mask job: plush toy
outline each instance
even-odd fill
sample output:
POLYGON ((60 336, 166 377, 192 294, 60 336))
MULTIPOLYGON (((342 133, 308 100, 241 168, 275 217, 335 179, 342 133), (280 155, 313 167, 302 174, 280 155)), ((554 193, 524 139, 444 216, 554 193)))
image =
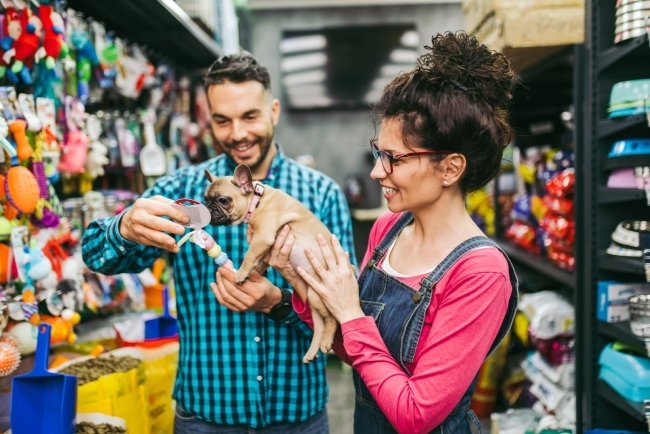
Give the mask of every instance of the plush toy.
POLYGON ((101 121, 95 116, 90 115, 86 123, 86 127, 90 141, 89 150, 85 166, 87 174, 93 179, 104 174, 104 166, 109 163, 108 154, 109 148, 99 140, 102 131, 101 126, 101 121))
POLYGON ((74 344, 77 340, 77 336, 74 332, 73 328, 79 321, 80 317, 78 313, 66 310, 66 315, 62 314, 61 316, 53 316, 41 315, 41 321, 51 325, 51 332, 50 343, 55 344, 65 342, 69 344, 74 344))
POLYGON ((82 102, 86 102, 89 94, 89 82, 92 75, 92 69, 100 64, 94 47, 87 32, 79 27, 71 33, 70 42, 76 51, 77 61, 77 96, 82 102))
POLYGON ((61 155, 61 161, 58 167, 60 171, 72 174, 78 174, 83 172, 87 156, 87 151, 89 139, 83 130, 83 126, 86 118, 85 108, 82 102, 69 96, 66 99, 66 111, 68 131, 61 155))
POLYGON ((42 1, 39 8, 39 16, 42 22, 44 31, 43 42, 43 48, 46 67, 51 70, 55 68, 56 60, 62 57, 68 56, 68 47, 64 40, 64 23, 60 14, 56 12, 51 4, 46 4, 42 1))
MULTIPOLYGON (((14 62, 11 67, 11 72, 19 77, 26 84, 30 86, 33 82, 30 69, 33 65, 40 43, 42 24, 39 18, 35 15, 31 15, 28 8, 22 11, 23 14, 29 14, 27 23, 22 19, 24 25, 21 35, 14 43, 12 49, 4 54, 9 58, 13 57, 14 62)), ((9 75, 11 80, 13 75, 9 75)))
POLYGON ((9 62, 5 59, 5 55, 12 47, 14 43, 20 36, 22 32, 22 27, 18 13, 12 3, 12 2, 3 0, 2 3, 5 9, 3 28, 3 37, 0 41, 0 48, 2 51, 2 56, 0 59, 0 78, 5 77, 7 70, 7 65, 9 62))

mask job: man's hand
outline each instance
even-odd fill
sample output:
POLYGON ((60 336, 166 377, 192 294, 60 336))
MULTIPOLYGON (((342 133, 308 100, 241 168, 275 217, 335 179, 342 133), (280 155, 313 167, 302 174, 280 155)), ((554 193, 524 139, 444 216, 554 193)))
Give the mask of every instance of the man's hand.
POLYGON ((216 283, 211 283, 211 289, 220 304, 236 312, 256 311, 260 312, 267 313, 276 305, 281 301, 281 291, 268 280, 255 271, 252 272, 247 280, 239 285, 235 283, 236 272, 222 265, 216 273, 216 283))
POLYGON ((172 206, 173 201, 161 196, 155 196, 151 198, 141 198, 135 201, 134 205, 122 216, 119 229, 120 233, 126 240, 163 249, 175 253, 179 250, 175 243, 175 239, 166 233, 181 235, 185 234, 185 227, 181 226, 189 221, 187 215, 172 206), (170 221, 162 217, 169 217, 177 222, 170 221))

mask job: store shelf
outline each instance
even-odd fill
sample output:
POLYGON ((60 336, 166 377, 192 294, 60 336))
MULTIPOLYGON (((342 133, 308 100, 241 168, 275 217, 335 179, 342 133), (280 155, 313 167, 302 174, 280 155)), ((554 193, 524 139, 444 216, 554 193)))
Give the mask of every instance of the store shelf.
POLYGON ((608 67, 640 49, 649 52, 648 39, 647 34, 631 39, 604 51, 599 55, 598 62, 598 68, 599 72, 608 68, 608 67))
POLYGON ((600 187, 598 191, 598 202, 601 204, 612 204, 636 201, 646 201, 646 194, 645 190, 624 188, 614 188, 600 187))
POLYGON ((607 171, 620 168, 626 168, 642 166, 650 166, 650 155, 637 155, 635 156, 627 156, 608 158, 604 161, 603 169, 607 171))
POLYGON ((643 263, 640 258, 632 258, 620 257, 609 255, 602 250, 599 254, 599 261, 600 269, 603 270, 640 275, 644 275, 644 270, 643 263))
POLYGON ((598 123, 598 137, 602 139, 610 136, 630 128, 647 123, 647 119, 645 114, 639 114, 637 115, 629 116, 624 118, 610 119, 601 119, 598 123))
POLYGON ((610 338, 632 346, 639 347, 645 350, 645 343, 643 339, 633 334, 630 329, 629 322, 622 322, 612 323, 598 322, 597 330, 601 334, 610 338))
POLYGON ((68 0, 67 5, 71 8, 102 22, 118 36, 122 37, 133 43, 141 44, 154 50, 175 62, 182 68, 195 69, 208 67, 221 52, 219 45, 192 20, 174 0, 120 0, 102 1, 80 0, 68 0))
POLYGON ((621 396, 606 383, 602 380, 598 380, 598 386, 597 384, 598 393, 601 397, 612 404, 616 407, 628 414, 636 420, 643 422, 645 422, 645 419, 643 411, 643 404, 625 400, 622 396, 621 396))
POLYGON ((573 289, 576 286, 575 275, 557 267, 544 258, 539 255, 532 254, 521 249, 504 240, 497 240, 502 249, 506 252, 511 260, 521 263, 530 268, 560 283, 573 289))

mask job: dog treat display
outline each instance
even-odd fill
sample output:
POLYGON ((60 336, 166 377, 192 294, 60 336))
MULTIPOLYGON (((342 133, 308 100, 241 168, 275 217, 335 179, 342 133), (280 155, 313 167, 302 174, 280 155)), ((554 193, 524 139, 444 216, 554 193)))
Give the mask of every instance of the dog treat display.
POLYGON ((95 380, 102 376, 117 372, 126 372, 137 367, 142 363, 139 359, 129 356, 110 356, 106 357, 99 357, 90 359, 77 363, 72 364, 62 369, 59 373, 77 376, 78 386, 82 386, 84 384, 95 380))
POLYGON ((118 427, 105 423, 98 424, 94 424, 89 422, 81 422, 76 425, 75 433, 78 434, 125 434, 126 432, 125 428, 118 427))

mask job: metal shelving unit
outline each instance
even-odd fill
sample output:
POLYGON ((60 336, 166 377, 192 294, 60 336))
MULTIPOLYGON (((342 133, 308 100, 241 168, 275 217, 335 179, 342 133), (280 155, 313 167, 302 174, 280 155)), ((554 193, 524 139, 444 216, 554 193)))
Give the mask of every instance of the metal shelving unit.
POLYGON ((607 158, 613 141, 624 138, 650 136, 647 117, 643 114, 617 119, 607 119, 609 94, 614 83, 648 76, 647 64, 650 59, 650 48, 646 34, 614 45, 615 2, 594 1, 586 3, 586 34, 587 64, 585 91, 585 141, 579 148, 580 164, 576 173, 576 183, 580 191, 581 202, 575 202, 579 215, 581 241, 578 247, 580 258, 577 276, 577 304, 582 312, 577 324, 578 338, 576 342, 577 355, 576 388, 581 391, 578 396, 579 432, 593 428, 647 431, 642 403, 629 402, 599 378, 598 356, 607 343, 617 341, 645 349, 645 341, 631 333, 628 323, 601 323, 596 318, 596 289, 598 280, 643 281, 644 276, 641 258, 625 258, 608 255, 603 249, 610 243, 612 230, 621 220, 650 218, 650 209, 645 191, 641 190, 609 188, 605 187, 608 171, 625 166, 631 160, 620 158, 607 158))
POLYGON ((177 67, 192 70, 208 67, 216 57, 222 53, 221 47, 189 17, 177 3, 172 0, 112 0, 108 1, 92 0, 68 0, 67 5, 76 10, 103 23, 117 35, 132 42, 146 46, 176 63, 177 67))
POLYGON ((548 277, 555 281, 572 289, 575 289, 576 280, 574 274, 559 268, 544 258, 539 255, 530 253, 512 244, 505 240, 498 240, 499 244, 508 255, 510 259, 517 263, 520 263, 543 275, 548 277))

